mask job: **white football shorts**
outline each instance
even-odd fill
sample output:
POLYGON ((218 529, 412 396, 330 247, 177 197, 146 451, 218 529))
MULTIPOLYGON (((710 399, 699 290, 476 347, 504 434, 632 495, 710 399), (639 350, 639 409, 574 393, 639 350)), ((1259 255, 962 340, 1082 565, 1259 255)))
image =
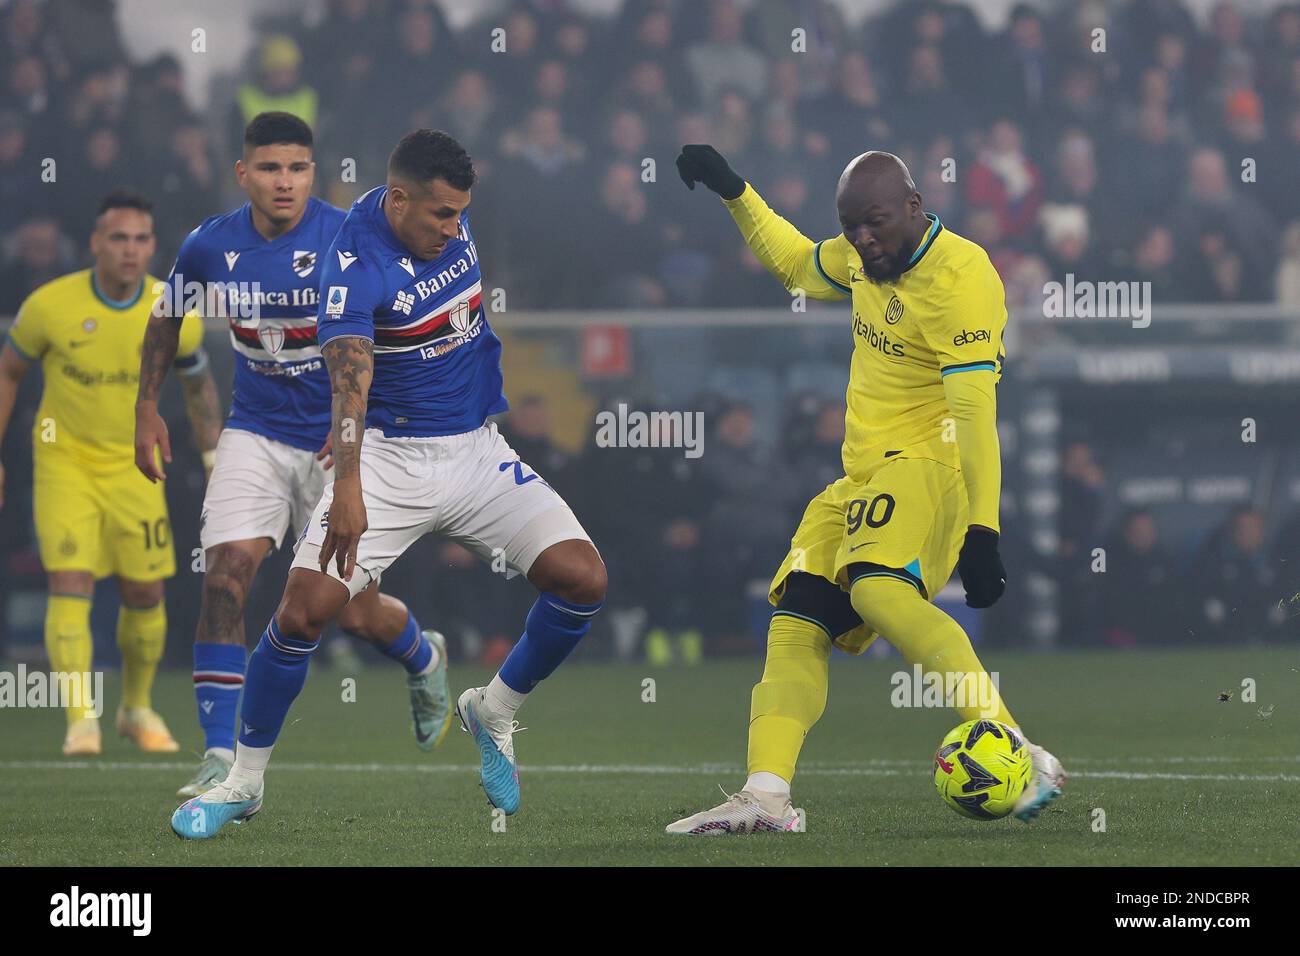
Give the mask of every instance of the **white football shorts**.
MULTIPOLYGON (((353 597, 381 575, 409 546, 426 533, 436 534, 459 542, 509 577, 526 573, 543 550, 566 539, 591 540, 572 511, 543 478, 522 462, 491 422, 474 431, 457 435, 433 437, 385 437, 380 429, 366 429, 360 457, 361 484, 368 526, 358 545, 356 565, 350 581, 342 581, 332 556, 327 573, 347 586, 353 597)), ((333 490, 332 474, 297 544, 293 566, 320 571, 319 554, 326 535, 333 490)))
POLYGON ((208 483, 202 508, 200 543, 204 550, 225 542, 270 538, 273 547, 279 547, 288 532, 299 533, 317 503, 325 485, 327 473, 313 451, 300 449, 245 430, 225 427, 219 437, 213 471, 208 483))

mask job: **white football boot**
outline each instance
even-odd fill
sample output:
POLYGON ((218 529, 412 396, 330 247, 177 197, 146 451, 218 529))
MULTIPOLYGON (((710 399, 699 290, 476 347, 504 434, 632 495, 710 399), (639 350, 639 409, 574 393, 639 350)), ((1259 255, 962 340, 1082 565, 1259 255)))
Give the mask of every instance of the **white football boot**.
POLYGON ((1056 757, 1040 746, 1026 741, 1032 760, 1033 776, 1015 805, 1013 812, 1017 819, 1027 823, 1036 819, 1047 805, 1062 794, 1066 778, 1062 765, 1056 757))
POLYGON ((724 803, 666 826, 666 833, 691 835, 746 834, 764 832, 795 832, 800 829, 800 818, 794 809, 787 794, 744 789, 728 797, 724 803))

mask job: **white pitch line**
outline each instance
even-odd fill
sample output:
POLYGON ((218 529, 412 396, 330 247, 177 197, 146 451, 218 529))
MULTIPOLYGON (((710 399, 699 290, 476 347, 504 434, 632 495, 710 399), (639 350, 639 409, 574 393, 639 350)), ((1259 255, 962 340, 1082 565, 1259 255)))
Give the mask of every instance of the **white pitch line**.
MULTIPOLYGON (((743 775, 743 768, 733 765, 696 765, 692 766, 620 764, 524 765, 520 769, 524 774, 659 775, 743 775)), ((1299 783, 1300 774, 1254 774, 1141 772, 1111 769, 1071 772, 1069 777, 1088 779, 1203 781, 1299 783)), ((271 765, 275 771, 293 771, 359 773, 472 773, 479 770, 478 765, 353 763, 284 762, 271 765)), ((192 769, 192 763, 170 762, 88 761, 0 761, 0 770, 79 770, 180 771, 192 769)), ((881 766, 811 767, 800 770, 801 776, 884 777, 902 776, 909 771, 920 775, 929 767, 927 763, 899 761, 897 770, 881 766)))

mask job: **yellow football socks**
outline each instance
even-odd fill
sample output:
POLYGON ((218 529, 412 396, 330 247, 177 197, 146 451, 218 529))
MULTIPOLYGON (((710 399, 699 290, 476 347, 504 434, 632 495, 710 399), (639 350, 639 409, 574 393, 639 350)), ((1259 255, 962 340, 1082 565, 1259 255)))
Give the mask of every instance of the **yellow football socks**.
POLYGON ((123 678, 122 706, 126 709, 150 707, 152 685, 163 651, 166 632, 166 618, 164 601, 155 605, 147 608, 131 608, 123 605, 119 611, 117 625, 117 642, 122 656, 123 678))
POLYGON ((767 654, 762 681, 754 687, 751 700, 751 719, 749 727, 748 773, 770 772, 790 782, 793 778, 796 764, 805 736, 824 711, 827 699, 830 640, 820 626, 790 615, 776 614, 769 625, 767 654))
POLYGON ((89 597, 53 594, 48 597, 44 631, 45 644, 52 671, 69 675, 67 685, 74 706, 66 706, 66 716, 69 724, 84 717, 95 717, 92 698, 93 684, 86 679, 92 667, 93 645, 90 623, 91 601, 89 597))

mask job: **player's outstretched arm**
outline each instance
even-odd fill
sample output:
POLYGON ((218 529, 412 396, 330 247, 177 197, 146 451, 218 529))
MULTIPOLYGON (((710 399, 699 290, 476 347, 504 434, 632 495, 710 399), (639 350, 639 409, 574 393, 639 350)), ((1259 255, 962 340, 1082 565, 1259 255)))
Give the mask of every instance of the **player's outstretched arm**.
POLYGON ((157 403, 168 370, 175 360, 180 338, 181 321, 163 313, 161 300, 155 306, 147 325, 141 352, 141 363, 136 408, 135 443, 135 462, 138 469, 151 481, 165 480, 165 471, 158 465, 156 449, 161 449, 162 460, 169 465, 172 460, 167 426, 158 411, 157 403))
MULTIPOLYGON (((16 400, 18 390, 22 380, 33 365, 20 354, 7 340, 0 351, 0 447, 3 442, 16 400)), ((0 461, 0 507, 4 507, 4 465, 0 461)))
POLYGON ((335 475, 327 533, 320 552, 320 568, 325 573, 332 556, 342 579, 349 580, 353 572, 359 540, 368 527, 361 491, 360 458, 369 389, 373 376, 373 341, 366 337, 345 335, 330 339, 320 348, 330 376, 332 395, 331 418, 331 442, 335 475))
POLYGON ((742 179, 715 148, 709 145, 684 145, 676 163, 682 181, 693 190, 697 181, 721 197, 749 247, 764 266, 791 292, 801 291, 812 298, 838 300, 849 295, 847 274, 822 254, 821 243, 815 243, 786 220, 771 210, 753 188, 742 179))

